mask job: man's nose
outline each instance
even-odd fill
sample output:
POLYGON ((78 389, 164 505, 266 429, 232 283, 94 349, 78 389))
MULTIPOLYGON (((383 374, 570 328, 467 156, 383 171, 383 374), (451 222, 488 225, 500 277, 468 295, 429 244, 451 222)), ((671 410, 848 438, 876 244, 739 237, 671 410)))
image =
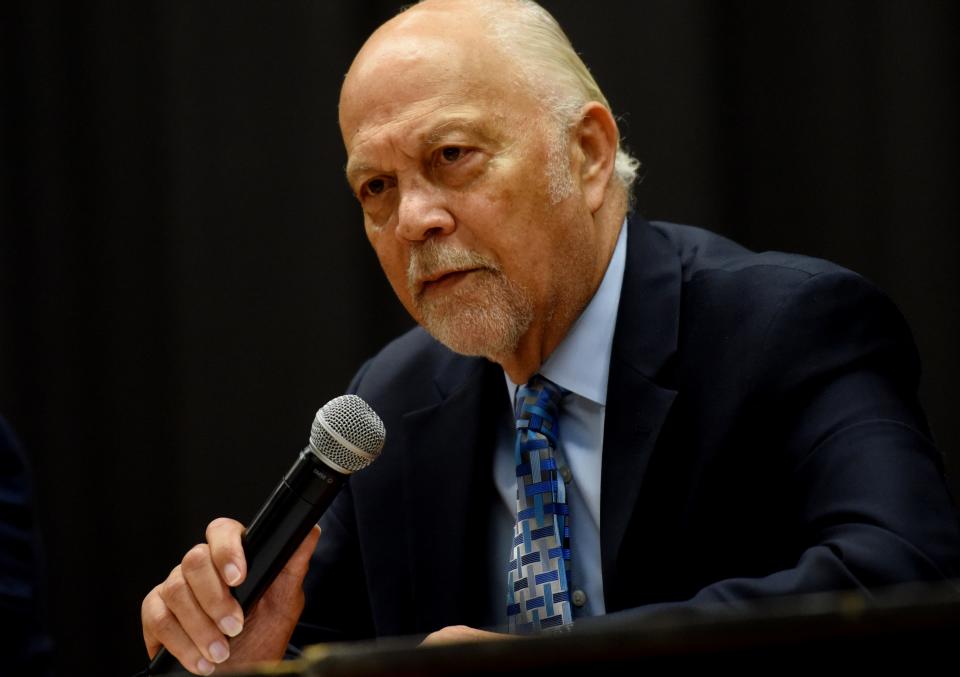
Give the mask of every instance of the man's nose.
POLYGON ((447 234, 455 230, 455 220, 440 192, 434 187, 421 185, 401 188, 396 233, 399 238, 409 241, 423 241, 432 236, 447 234))

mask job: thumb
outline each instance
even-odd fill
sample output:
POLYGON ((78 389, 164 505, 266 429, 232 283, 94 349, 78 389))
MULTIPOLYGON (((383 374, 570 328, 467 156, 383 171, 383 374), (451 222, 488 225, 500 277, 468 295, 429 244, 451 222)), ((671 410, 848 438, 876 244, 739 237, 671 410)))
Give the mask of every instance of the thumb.
POLYGON ((304 578, 309 567, 310 561, 317 544, 321 531, 319 525, 314 525, 301 544, 291 557, 282 572, 293 577, 299 582, 304 578))
POLYGON ((301 585, 309 567, 311 557, 316 546, 320 533, 320 527, 315 524, 311 530, 280 572, 277 577, 265 593, 264 597, 268 597, 275 601, 287 599, 301 594, 301 585))
POLYGON ((304 602, 302 584, 309 567, 310 559, 315 548, 320 534, 319 526, 314 526, 259 601, 251 615, 251 623, 259 624, 263 617, 273 619, 274 622, 283 619, 289 623, 295 624, 302 610, 304 602))
POLYGON ((308 569, 311 557, 320 534, 320 528, 315 525, 249 615, 249 621, 245 625, 243 633, 231 642, 231 660, 237 659, 238 664, 255 657, 261 660, 265 658, 279 659, 283 654, 304 606, 302 583, 308 569))

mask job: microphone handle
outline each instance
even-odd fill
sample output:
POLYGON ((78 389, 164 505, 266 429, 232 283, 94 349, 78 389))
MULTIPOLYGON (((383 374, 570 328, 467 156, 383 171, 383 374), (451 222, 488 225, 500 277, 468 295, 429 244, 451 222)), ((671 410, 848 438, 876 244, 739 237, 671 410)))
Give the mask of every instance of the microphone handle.
MULTIPOLYGON (((268 588, 338 493, 347 476, 330 468, 309 447, 304 450, 245 531, 242 540, 247 567, 247 575, 243 583, 231 590, 246 615, 268 588)), ((147 668, 147 675, 159 675, 185 670, 174 656, 162 646, 147 668)))

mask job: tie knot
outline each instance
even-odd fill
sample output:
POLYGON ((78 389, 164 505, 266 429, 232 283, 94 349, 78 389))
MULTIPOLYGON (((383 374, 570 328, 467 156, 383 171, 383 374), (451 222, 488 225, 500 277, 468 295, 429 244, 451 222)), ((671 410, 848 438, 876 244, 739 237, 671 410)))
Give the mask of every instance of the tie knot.
POLYGON ((516 397, 515 413, 517 429, 526 428, 533 432, 541 433, 551 438, 556 438, 557 432, 559 413, 558 409, 560 400, 569 392, 540 375, 536 373, 527 384, 519 388, 516 397))

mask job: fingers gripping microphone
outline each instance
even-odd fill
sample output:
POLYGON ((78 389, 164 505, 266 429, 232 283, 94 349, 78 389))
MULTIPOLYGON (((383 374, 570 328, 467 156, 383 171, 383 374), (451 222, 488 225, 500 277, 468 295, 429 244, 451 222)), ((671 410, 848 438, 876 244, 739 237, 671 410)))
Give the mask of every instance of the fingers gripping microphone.
MULTIPOLYGON (((384 443, 385 431, 382 421, 366 402, 354 395, 344 395, 331 400, 318 411, 312 426, 309 443, 245 531, 243 538, 243 547, 247 565, 247 575, 243 583, 231 590, 245 614, 254 606, 331 503, 348 476, 372 463, 378 456, 384 443)), ((162 647, 148 667, 148 674, 157 675, 183 669, 173 656, 162 647)))

